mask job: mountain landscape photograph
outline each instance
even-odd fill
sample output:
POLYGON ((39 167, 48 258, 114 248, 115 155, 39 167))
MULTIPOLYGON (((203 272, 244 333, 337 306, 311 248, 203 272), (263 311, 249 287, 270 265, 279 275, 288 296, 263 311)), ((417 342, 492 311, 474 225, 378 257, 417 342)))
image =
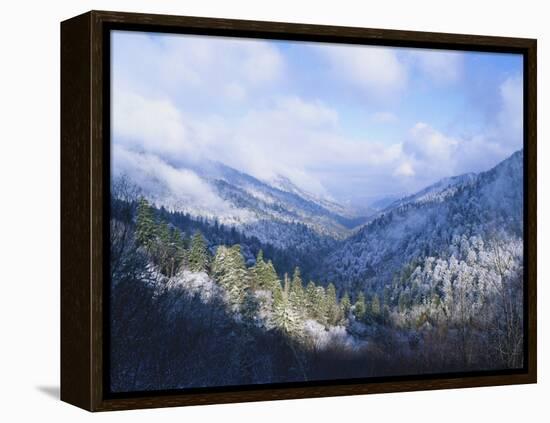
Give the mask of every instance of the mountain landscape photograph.
POLYGON ((111 106, 109 351, 110 389, 113 393, 163 391, 358 380, 373 378, 463 374, 518 369, 524 366, 524 208, 523 57, 518 54, 491 53, 120 31, 111 32, 111 106))

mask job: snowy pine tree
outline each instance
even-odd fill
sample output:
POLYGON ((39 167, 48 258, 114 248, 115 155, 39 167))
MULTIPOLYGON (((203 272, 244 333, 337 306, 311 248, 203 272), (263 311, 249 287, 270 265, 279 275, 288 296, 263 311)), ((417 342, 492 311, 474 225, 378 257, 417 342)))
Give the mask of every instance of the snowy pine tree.
POLYGON ((196 232, 191 241, 190 249, 187 257, 189 269, 194 272, 202 272, 207 270, 209 262, 209 256, 205 239, 200 232, 196 232))
POLYGON ((151 248, 155 240, 157 234, 156 231, 156 226, 153 211, 147 200, 143 196, 139 199, 136 218, 136 238, 140 245, 144 246, 147 250, 151 248))
POLYGON ((216 252, 212 266, 212 274, 215 280, 226 290, 229 301, 234 310, 238 311, 243 303, 247 294, 249 287, 249 283, 248 270, 245 265, 243 257, 240 251, 240 245, 235 245, 231 247, 219 246, 216 252))
POLYGON ((327 321, 329 325, 336 325, 341 318, 340 309, 338 305, 335 286, 331 283, 329 283, 326 290, 326 295, 325 299, 326 305, 325 305, 327 321))
POLYGON ((263 251, 260 249, 257 255, 255 263, 250 269, 251 282, 251 286, 255 289, 266 289, 268 288, 266 263, 263 258, 263 251))
POLYGON ((327 323, 327 304, 325 291, 324 287, 320 286, 316 286, 314 291, 313 308, 313 313, 312 317, 320 323, 325 324, 327 323))
POLYGON ((344 319, 347 319, 349 313, 351 308, 351 303, 349 295, 347 291, 346 291, 343 296, 341 300, 340 305, 341 311, 344 319))
POLYGON ((309 281, 306 287, 305 292, 305 304, 307 315, 312 318, 315 314, 316 292, 316 287, 313 281, 309 281))
POLYGON ((273 319, 276 327, 288 336, 298 336, 302 325, 302 322, 299 313, 290 300, 290 282, 287 274, 285 274, 284 281, 284 287, 282 293, 281 299, 274 304, 273 319))
POLYGON ((362 291, 359 293, 353 308, 353 313, 356 319, 356 320, 361 321, 365 321, 364 320, 366 316, 366 310, 365 297, 363 292, 362 291))
POLYGON ((381 307, 380 300, 378 294, 375 294, 372 299, 370 308, 373 317, 376 318, 380 317, 381 313, 381 307))
POLYGON ((296 267, 294 272, 293 277, 290 283, 290 300, 294 305, 298 309, 303 313, 305 312, 305 295, 299 267, 296 267))

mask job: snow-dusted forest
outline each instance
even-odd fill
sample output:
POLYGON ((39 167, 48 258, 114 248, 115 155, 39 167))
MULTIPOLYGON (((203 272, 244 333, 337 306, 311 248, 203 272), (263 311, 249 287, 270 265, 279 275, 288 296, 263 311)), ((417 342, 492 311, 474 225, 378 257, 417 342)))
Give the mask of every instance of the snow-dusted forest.
POLYGON ((133 181, 123 177, 113 180, 111 206, 111 389, 116 392, 252 384, 515 368, 523 366, 523 155, 522 150, 486 172, 449 178, 366 216, 345 215, 334 203, 321 202, 287 186, 270 186, 226 168, 207 178, 220 196, 248 213, 241 221, 226 221, 172 204, 166 206, 133 181))

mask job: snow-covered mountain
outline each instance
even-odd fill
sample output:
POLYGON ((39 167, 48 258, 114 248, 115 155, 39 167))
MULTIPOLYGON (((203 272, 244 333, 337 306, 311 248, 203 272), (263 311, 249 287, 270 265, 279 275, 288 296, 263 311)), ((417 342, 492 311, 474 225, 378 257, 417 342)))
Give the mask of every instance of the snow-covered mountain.
POLYGON ((311 194, 299 188, 287 178, 279 177, 269 183, 261 180, 218 162, 210 161, 202 161, 198 163, 188 163, 172 171, 175 180, 190 177, 195 192, 194 197, 187 195, 188 185, 181 187, 177 182, 170 185, 171 178, 162 178, 147 174, 146 183, 135 181, 141 188, 145 196, 157 206, 188 213, 193 216, 206 218, 235 227, 244 233, 272 240, 274 244, 285 246, 272 237, 279 233, 284 233, 295 224, 303 224, 320 235, 340 239, 351 234, 351 229, 367 220, 361 216, 355 215, 334 201, 311 194))
POLYGON ((272 186, 286 192, 295 194, 306 200, 314 203, 325 209, 343 217, 352 218, 362 217, 351 208, 345 206, 332 199, 310 193, 296 186, 289 178, 279 175, 267 183, 272 186))
POLYGON ((197 172, 213 186, 220 197, 234 206, 252 213, 255 217, 254 222, 247 222, 249 227, 251 223, 262 221, 274 221, 280 223, 302 223, 323 235, 327 235, 337 238, 341 238, 349 234, 351 229, 364 220, 360 217, 356 216, 334 201, 318 197, 299 188, 288 179, 280 176, 270 183, 262 181, 218 162, 210 162, 208 166, 203 167, 197 172))
POLYGON ((425 203, 443 201, 448 197, 452 195, 461 187, 474 182, 476 178, 476 173, 468 173, 461 175, 444 178, 414 194, 400 198, 386 205, 382 210, 387 210, 399 207, 407 204, 418 203, 425 203))
POLYGON ((199 164, 189 164, 179 172, 191 172, 205 193, 201 198, 215 198, 203 203, 182 196, 170 186, 163 185, 163 179, 147 177, 150 185, 141 185, 145 195, 157 205, 234 227, 239 232, 279 249, 299 250, 302 257, 314 257, 318 264, 315 279, 322 283, 334 282, 342 288, 358 284, 379 285, 391 280, 392 275, 414 259, 430 254, 436 255, 450 245, 454 237, 480 235, 486 237, 493 232, 502 231, 518 236, 522 236, 523 220, 523 151, 518 151, 492 169, 478 174, 472 173, 446 178, 412 195, 379 204, 381 209, 366 217, 357 217, 345 207, 330 199, 320 198, 299 188, 288 179, 281 177, 269 182, 260 180, 218 162, 204 161, 199 164))
POLYGON ((381 288, 383 284, 390 283, 394 274, 407 264, 418 258, 429 255, 437 255, 445 250, 456 237, 468 237, 477 235, 484 239, 496 236, 523 236, 523 151, 521 150, 488 171, 477 174, 469 174, 443 180, 413 195, 395 202, 384 210, 375 218, 361 228, 358 232, 341 243, 338 248, 325 258, 323 265, 319 266, 319 276, 339 284, 343 288, 362 286, 372 289, 381 288))
POLYGON ((405 196, 395 195, 389 195, 391 196, 386 196, 379 198, 374 201, 370 202, 369 205, 373 210, 379 211, 384 209, 391 205, 393 203, 404 197, 405 196))

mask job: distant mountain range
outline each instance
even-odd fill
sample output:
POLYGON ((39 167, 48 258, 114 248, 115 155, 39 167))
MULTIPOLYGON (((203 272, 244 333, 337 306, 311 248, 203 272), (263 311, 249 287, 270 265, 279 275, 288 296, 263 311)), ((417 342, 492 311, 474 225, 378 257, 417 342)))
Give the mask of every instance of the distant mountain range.
POLYGON ((321 283, 333 282, 341 289, 354 288, 358 285, 378 289, 405 265, 419 257, 438 254, 444 251, 455 237, 478 235, 485 239, 499 232, 522 237, 523 225, 523 151, 520 150, 488 171, 476 174, 472 173, 446 178, 415 193, 398 199, 389 197, 373 204, 367 216, 358 216, 343 206, 331 200, 320 198, 299 188, 287 178, 279 177, 268 183, 217 162, 210 161, 187 167, 220 199, 229 206, 229 212, 218 213, 215 209, 196 207, 192 201, 175 201, 171 198, 167 201, 169 190, 158 181, 143 192, 159 206, 163 206, 233 227, 240 232, 275 248, 301 252, 299 257, 308 257, 309 267, 317 269, 310 276, 321 283), (314 256, 316 265, 311 267, 314 256))

